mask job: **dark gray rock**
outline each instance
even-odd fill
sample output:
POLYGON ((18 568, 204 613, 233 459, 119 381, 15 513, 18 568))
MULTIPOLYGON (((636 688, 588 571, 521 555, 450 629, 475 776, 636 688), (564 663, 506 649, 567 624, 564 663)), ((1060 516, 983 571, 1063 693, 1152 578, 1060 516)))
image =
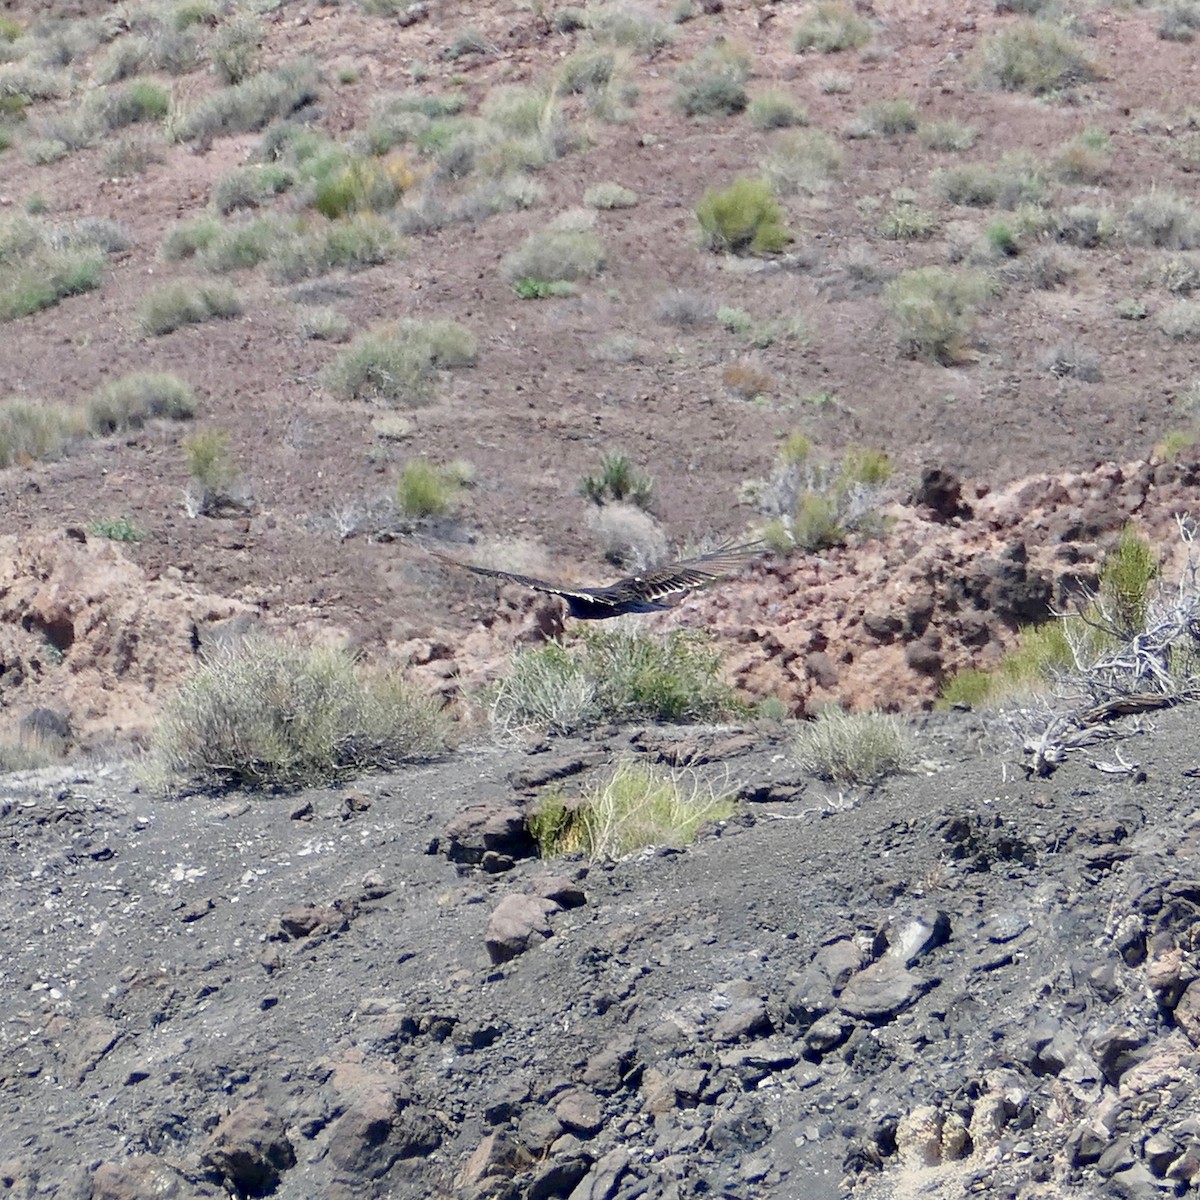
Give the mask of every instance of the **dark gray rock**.
POLYGON ((226 1114, 209 1137, 200 1160, 211 1180, 227 1185, 240 1195, 257 1196, 268 1194, 279 1185, 282 1173, 296 1165, 296 1153, 286 1134, 283 1120, 268 1107, 255 1101, 247 1101, 226 1114))
POLYGON ((851 978, 838 998, 838 1004, 843 1012, 872 1021, 878 1021, 890 1018, 912 1005, 932 985, 932 981, 906 969, 902 963, 892 958, 883 958, 863 969, 851 978))

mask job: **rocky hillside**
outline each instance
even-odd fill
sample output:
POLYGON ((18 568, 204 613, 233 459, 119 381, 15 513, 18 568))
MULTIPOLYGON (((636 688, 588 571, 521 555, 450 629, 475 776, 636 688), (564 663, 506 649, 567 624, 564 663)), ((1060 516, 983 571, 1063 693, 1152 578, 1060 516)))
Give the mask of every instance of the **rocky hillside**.
POLYGON ((1122 748, 1135 770, 1121 775, 1072 761, 1050 781, 1024 782, 968 715, 930 718, 918 726, 924 771, 851 798, 803 777, 772 729, 628 732, 596 741, 467 750, 445 762, 341 789, 288 796, 195 796, 164 803, 138 792, 124 769, 104 766, 6 778, 2 798, 3 1073, 0 1172, 6 1196, 118 1200, 219 1196, 567 1199, 912 1197, 1184 1195, 1200 1171, 1200 1113, 1194 1091, 1200 1012, 1193 933, 1197 916, 1194 716, 1179 710, 1122 748), (649 851, 613 865, 533 859, 524 815, 550 780, 570 787, 624 751, 652 760, 686 758, 734 783, 744 806, 685 852, 649 851))

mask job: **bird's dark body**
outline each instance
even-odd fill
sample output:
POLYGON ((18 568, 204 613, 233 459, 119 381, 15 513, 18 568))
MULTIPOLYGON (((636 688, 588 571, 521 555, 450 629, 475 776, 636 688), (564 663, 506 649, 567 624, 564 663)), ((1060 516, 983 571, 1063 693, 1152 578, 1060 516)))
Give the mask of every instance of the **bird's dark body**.
POLYGON ((566 602, 569 615, 579 620, 601 620, 624 615, 665 611, 672 607, 671 601, 685 593, 713 582, 741 567, 748 557, 760 549, 759 542, 743 545, 724 546, 712 552, 664 566, 599 587, 568 588, 537 578, 463 563, 432 551, 439 558, 480 575, 518 584, 560 597, 566 602))

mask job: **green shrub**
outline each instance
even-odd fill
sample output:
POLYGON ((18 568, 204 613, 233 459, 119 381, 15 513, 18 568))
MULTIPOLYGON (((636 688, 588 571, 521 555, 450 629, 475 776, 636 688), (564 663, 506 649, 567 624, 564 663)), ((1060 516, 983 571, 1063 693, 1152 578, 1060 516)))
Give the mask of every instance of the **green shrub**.
POLYGON ((749 60, 745 54, 725 43, 705 49, 676 73, 675 106, 687 116, 728 115, 743 111, 748 103, 745 84, 749 74, 749 60))
POLYGON ((836 784, 853 785, 872 785, 889 775, 912 769, 916 760, 915 748, 908 727, 894 716, 873 712, 852 714, 828 709, 821 712, 814 722, 801 724, 793 739, 793 753, 803 769, 836 784))
POLYGON ((769 89, 750 100, 746 111, 751 124, 758 129, 767 130, 808 125, 808 116, 805 110, 788 94, 776 89, 769 89))
POLYGON ((775 142, 772 150, 763 163, 763 175, 778 195, 803 194, 814 195, 824 190, 840 171, 843 160, 843 151, 830 135, 820 130, 807 130, 783 136, 775 142))
POLYGON ((853 532, 867 537, 880 533, 884 524, 877 507, 892 470, 891 462, 884 452, 849 446, 840 460, 830 460, 817 455, 808 437, 796 432, 783 441, 778 462, 770 479, 749 481, 740 489, 740 496, 770 518, 762 537, 777 553, 786 554, 798 548, 808 553, 840 544, 853 532))
POLYGON ((137 311, 137 328, 145 336, 160 336, 190 324, 197 324, 216 319, 228 319, 241 314, 243 305, 233 287, 219 282, 181 280, 161 285, 150 290, 139 305, 137 311))
POLYGON ((135 543, 144 539, 145 535, 137 526, 126 517, 111 519, 98 519, 89 523, 87 529, 88 534, 92 536, 125 543, 135 543))
POLYGON ((653 482, 650 477, 640 472, 626 454, 614 453, 604 456, 599 474, 585 476, 580 485, 580 494, 599 506, 607 502, 626 502, 647 510, 652 500, 653 482))
POLYGON ((584 203, 590 207, 607 210, 632 207, 638 203, 639 198, 638 193, 617 183, 605 181, 588 188, 584 195, 584 203))
POLYGON ((736 809, 734 794, 723 793, 697 779, 625 758, 620 761, 604 782, 587 786, 577 803, 565 804, 561 792, 542 799, 529 821, 543 858, 566 853, 582 853, 592 860, 621 858, 648 846, 664 845, 682 847, 692 843, 701 825, 727 819, 736 809))
POLYGON ((526 137, 538 134, 551 122, 560 116, 560 110, 552 95, 541 88, 515 85, 505 85, 492 89, 484 99, 480 107, 480 115, 489 123, 509 136, 526 137))
POLYGON ((183 446, 190 479, 207 495, 211 497, 227 493, 237 480, 238 472, 232 456, 228 433, 220 429, 205 429, 197 431, 184 440, 183 446))
POLYGON ((563 297, 576 295, 579 289, 572 283, 561 281, 549 282, 539 279, 526 277, 516 280, 512 285, 514 293, 522 300, 537 300, 563 297))
POLYGON ((814 5, 793 33, 793 49, 798 53, 809 50, 830 53, 859 48, 866 44, 871 38, 871 28, 868 22, 857 14, 849 5, 836 0, 829 0, 814 5))
POLYGON ((1112 621, 1125 636, 1131 638, 1145 628, 1153 583, 1159 576, 1159 559, 1148 540, 1139 535, 1133 525, 1125 525, 1115 548, 1106 557, 1100 573, 1100 599, 1107 607, 1112 621))
POLYGON ((601 724, 638 721, 694 722, 715 719, 737 708, 732 692, 719 678, 720 658, 703 636, 678 630, 663 638, 616 629, 588 629, 568 648, 556 642, 515 656, 509 671, 490 698, 492 722, 503 728, 542 727, 554 732, 568 733, 601 724))
POLYGON ((1075 84, 1098 78, 1097 68, 1079 44, 1059 27, 1032 19, 1018 21, 989 35, 983 43, 980 66, 980 79, 986 86, 1041 95, 1060 91, 1075 84))
POLYGON ((469 331, 454 322, 410 320, 377 328, 357 337, 322 373, 323 385, 342 399, 363 398, 376 399, 416 406, 427 402, 432 392, 436 371, 474 365, 476 353, 475 339, 469 331))
POLYGON ((364 668, 346 651, 325 647, 273 642, 257 636, 212 651, 167 704, 151 740, 151 761, 161 778, 200 787, 295 788, 325 784, 370 770, 388 770, 438 754, 446 746, 447 726, 437 703, 392 673, 364 668))
POLYGON ((403 515, 412 518, 423 518, 441 516, 451 511, 470 476, 469 469, 464 470, 466 464, 452 464, 448 467, 439 467, 425 459, 410 459, 404 466, 395 493, 397 506, 403 515))
POLYGON ((191 419, 195 415, 196 405, 194 394, 190 386, 176 375, 167 372, 135 371, 96 389, 86 408, 87 426, 96 434, 102 436, 130 429, 140 429, 149 420, 162 417, 179 420, 191 419))
POLYGON ((950 364, 961 360, 979 308, 994 294, 995 285, 984 273, 970 271, 956 272, 937 267, 925 267, 903 273, 885 285, 884 297, 894 328, 898 349, 903 356, 950 364))
POLYGON ((20 399, 12 399, 0 402, 0 468, 32 461, 54 458, 65 452, 73 441, 83 436, 86 432, 83 421, 78 413, 69 409, 20 399))
POLYGON ((504 256, 501 262, 501 275, 509 284, 525 278, 544 282, 573 282, 591 278, 600 272, 604 263, 603 244, 597 235, 588 229, 549 228, 529 234, 521 247, 504 256))
POLYGON ((723 190, 711 190, 705 193, 696 208, 696 216, 702 232, 706 248, 716 252, 739 254, 763 254, 780 252, 793 238, 784 221, 785 214, 770 185, 765 179, 741 177, 723 190))
POLYGON ((978 129, 954 118, 941 120, 919 123, 917 130, 917 136, 924 146, 932 150, 942 152, 962 152, 972 148, 978 139, 978 129))
POLYGON ((345 158, 317 178, 311 205, 326 218, 334 219, 365 211, 380 211, 393 208, 416 181, 416 174, 400 154, 391 154, 383 158, 345 158))

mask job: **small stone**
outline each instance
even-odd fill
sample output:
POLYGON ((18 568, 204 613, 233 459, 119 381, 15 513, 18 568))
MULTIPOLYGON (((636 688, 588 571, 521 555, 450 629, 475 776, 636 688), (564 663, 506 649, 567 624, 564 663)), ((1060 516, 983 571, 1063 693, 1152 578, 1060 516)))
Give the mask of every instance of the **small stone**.
POLYGON ((565 1129, 591 1137, 603 1127, 603 1112, 600 1100, 595 1094, 581 1089, 566 1092, 556 1103, 554 1112, 555 1116, 565 1129))

